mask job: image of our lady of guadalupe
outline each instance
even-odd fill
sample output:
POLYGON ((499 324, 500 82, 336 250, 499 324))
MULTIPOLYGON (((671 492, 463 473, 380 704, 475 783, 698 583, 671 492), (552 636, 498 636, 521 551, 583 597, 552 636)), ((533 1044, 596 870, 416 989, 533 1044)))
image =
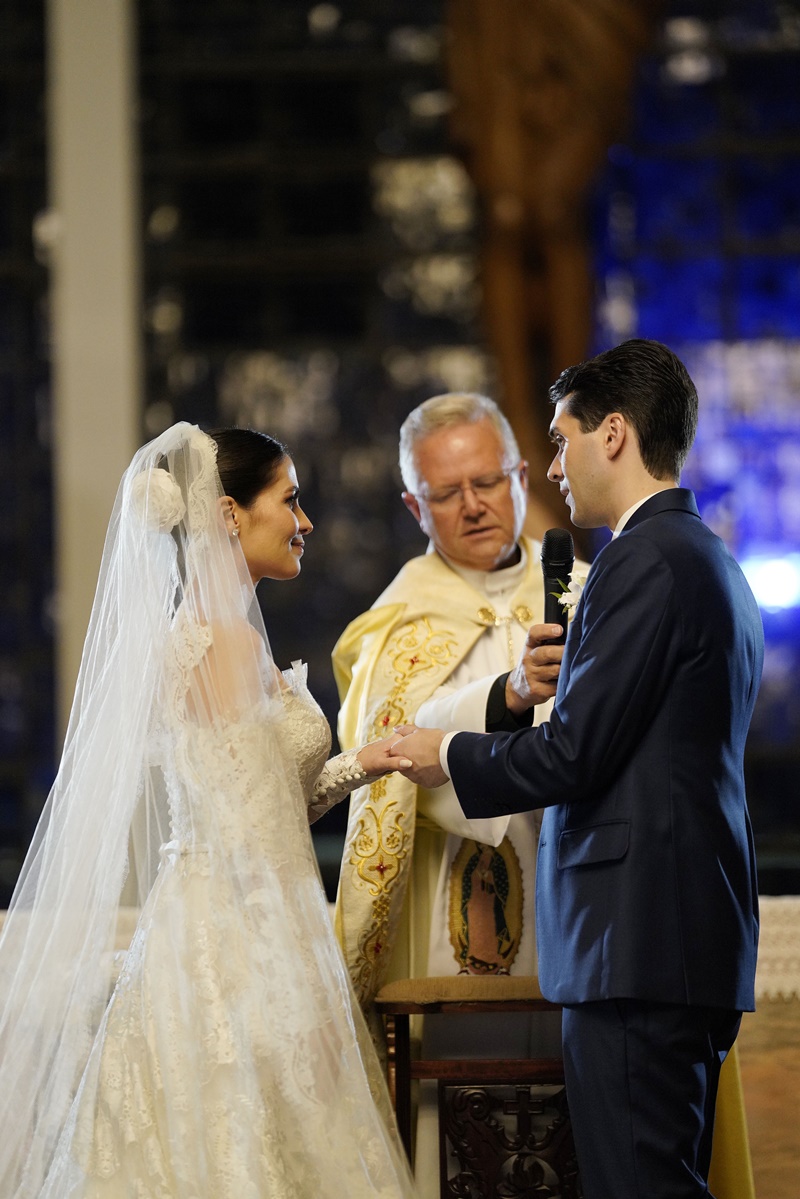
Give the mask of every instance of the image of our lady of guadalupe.
POLYGON ((453 865, 451 875, 450 934, 460 973, 483 974, 507 974, 519 948, 522 918, 521 876, 516 853, 507 837, 498 848, 473 841, 464 841, 453 865))

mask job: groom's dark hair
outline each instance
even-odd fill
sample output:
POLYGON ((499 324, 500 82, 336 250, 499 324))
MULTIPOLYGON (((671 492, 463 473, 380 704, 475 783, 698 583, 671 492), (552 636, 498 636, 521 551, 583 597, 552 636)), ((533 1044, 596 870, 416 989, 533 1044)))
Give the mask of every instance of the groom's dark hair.
POLYGON ((554 405, 570 396, 567 412, 577 420, 583 432, 593 432, 610 412, 620 412, 634 428, 644 466, 654 478, 677 480, 696 434, 698 414, 698 399, 695 387, 684 365, 671 350, 660 342, 644 339, 631 339, 584 362, 564 370, 550 389, 550 399, 554 405))

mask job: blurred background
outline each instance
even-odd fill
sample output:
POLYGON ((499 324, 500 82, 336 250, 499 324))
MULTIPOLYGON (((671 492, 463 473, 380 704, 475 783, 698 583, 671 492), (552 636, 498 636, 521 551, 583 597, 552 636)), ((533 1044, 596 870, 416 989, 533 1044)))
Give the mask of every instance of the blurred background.
MULTIPOLYGON (((546 483, 548 385, 563 367, 633 335, 662 339, 685 359, 701 393, 700 434, 683 478, 747 572, 763 611, 768 649, 746 766, 763 893, 800 893, 800 51, 800 3, 785 0, 339 0, 1 0, 0 41, 0 907, 6 904, 56 766, 115 487, 135 448, 177 419, 263 428, 289 443, 315 530, 297 583, 261 585, 262 605, 277 660, 308 659, 311 687, 335 726, 337 703, 329 653, 346 623, 369 605, 424 540, 399 498, 397 431, 410 407, 443 390, 485 390, 503 404, 533 468, 532 532, 568 522, 556 489, 546 483)), ((343 804, 314 829, 326 886, 334 891, 346 815, 343 804)), ((590 557, 601 543, 583 540, 578 548, 590 557)))

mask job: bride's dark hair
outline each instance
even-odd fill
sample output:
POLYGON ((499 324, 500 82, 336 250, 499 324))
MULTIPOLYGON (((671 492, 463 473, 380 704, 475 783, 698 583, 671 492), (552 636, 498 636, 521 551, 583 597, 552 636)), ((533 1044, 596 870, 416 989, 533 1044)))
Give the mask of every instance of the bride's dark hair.
POLYGON ((281 463, 288 453, 286 446, 269 435, 251 429, 241 428, 210 429, 207 434, 217 444, 217 467, 224 493, 232 498, 243 508, 249 508, 261 491, 272 483, 281 463))

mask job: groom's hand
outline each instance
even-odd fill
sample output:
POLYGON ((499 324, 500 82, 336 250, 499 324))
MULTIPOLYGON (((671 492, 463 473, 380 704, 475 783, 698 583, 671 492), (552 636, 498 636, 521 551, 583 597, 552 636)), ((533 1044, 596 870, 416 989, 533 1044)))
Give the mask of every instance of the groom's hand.
POLYGON ((390 757, 396 769, 416 784, 429 789, 435 788, 448 781, 448 776, 441 766, 439 756, 440 747, 445 734, 440 729, 419 729, 412 725, 398 726, 396 731, 403 735, 391 745, 390 757))
POLYGON ((564 646, 552 644, 552 639, 561 635, 561 626, 540 624, 531 626, 518 662, 506 680, 505 695, 506 706, 515 716, 519 716, 534 705, 545 702, 556 694, 557 681, 564 650, 564 646))

